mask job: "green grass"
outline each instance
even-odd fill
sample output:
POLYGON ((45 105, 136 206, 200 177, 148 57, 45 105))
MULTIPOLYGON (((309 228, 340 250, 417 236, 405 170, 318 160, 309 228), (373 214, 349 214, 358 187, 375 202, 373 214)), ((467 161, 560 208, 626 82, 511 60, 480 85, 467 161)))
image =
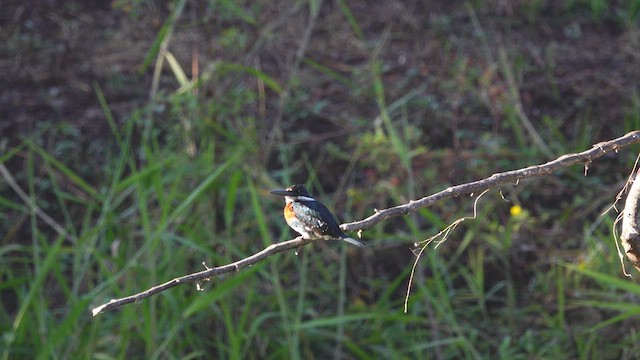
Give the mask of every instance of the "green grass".
MULTIPOLYGON (((19 202, 4 201, 12 209, 26 212, 33 236, 30 243, 3 247, 3 290, 14 294, 17 310, 2 313, 4 328, 3 358, 63 358, 71 356, 107 358, 138 357, 156 358, 217 356, 222 358, 336 356, 336 350, 351 357, 420 358, 437 348, 447 357, 481 358, 493 354, 506 358, 555 357, 578 345, 583 354, 599 353, 602 343, 593 338, 586 343, 581 333, 565 334, 567 307, 605 308, 612 315, 584 331, 598 332, 635 315, 633 307, 595 301, 611 287, 634 287, 633 283, 605 274, 618 272, 617 260, 603 264, 606 268, 568 272, 554 266, 539 275, 538 294, 555 294, 556 301, 520 307, 522 286, 511 274, 516 269, 509 256, 511 234, 518 231, 515 220, 510 220, 507 233, 497 214, 510 206, 495 195, 480 200, 480 220, 470 220, 437 250, 429 250, 419 264, 420 275, 412 286, 408 314, 401 313, 409 263, 397 265, 405 270, 389 278, 372 278, 356 260, 370 255, 366 249, 363 254, 341 244, 318 244, 295 253, 279 254, 254 267, 204 284, 205 291, 199 293, 190 285, 174 288, 151 299, 91 318, 89 308, 116 296, 128 295, 184 273, 200 270, 202 260, 210 266, 224 264, 256 251, 267 244, 289 237, 279 217, 280 200, 270 199, 243 165, 256 150, 241 146, 221 145, 221 153, 202 153, 191 159, 177 143, 174 150, 143 143, 137 151, 143 151, 146 162, 140 163, 131 147, 133 126, 127 126, 121 138, 121 152, 113 152, 103 184, 91 185, 80 175, 31 140, 25 142, 31 171, 26 173, 29 194, 36 199, 36 183, 50 182, 51 204, 35 201, 45 209, 59 207, 66 231, 74 235, 75 243, 55 235, 19 202), (591 300, 574 301, 568 296, 569 286, 595 277, 599 282, 588 286, 591 300), (61 177, 84 195, 79 199, 56 183, 61 177), (370 295, 351 293, 353 284, 366 284, 370 295), (522 320, 533 324, 522 334, 522 320), (35 175, 35 168, 46 169, 43 177, 35 175)), ((410 244, 428 235, 417 222, 434 216, 427 213, 402 219, 404 224, 392 233, 367 231, 377 238, 396 238, 391 244, 410 244), (412 230, 403 235, 403 228, 412 230)), ((399 204, 405 196, 400 192, 391 199, 399 204)), ((388 148, 394 153, 403 149, 397 145, 388 148)), ((469 213, 463 206, 458 216, 469 213)))
MULTIPOLYGON (((464 221, 440 246, 430 245, 419 260, 411 287, 407 286, 418 244, 459 218, 472 215, 474 197, 453 199, 364 231, 365 250, 334 242, 319 242, 293 252, 278 254, 249 268, 203 282, 201 292, 192 284, 176 287, 145 300, 93 317, 90 309, 116 297, 127 296, 182 275, 232 262, 294 236, 281 219, 282 199, 269 196, 268 189, 302 181, 345 222, 361 219, 380 209, 471 180, 549 160, 549 155, 580 151, 603 139, 607 125, 593 119, 589 109, 564 109, 566 113, 543 115, 532 130, 518 112, 526 78, 536 71, 550 83, 549 99, 559 97, 553 65, 527 63, 511 44, 495 46, 482 18, 489 6, 478 0, 461 7, 461 13, 473 15, 478 47, 473 55, 455 38, 442 39, 447 59, 437 82, 428 77, 393 80, 397 57, 391 48, 404 36, 391 27, 374 37, 360 15, 344 0, 335 4, 346 33, 352 36, 364 61, 356 66, 337 69, 316 52, 301 58, 298 76, 285 80, 272 69, 244 59, 210 60, 198 79, 189 78, 186 65, 172 48, 181 20, 197 22, 185 1, 177 1, 169 10, 140 66, 152 77, 147 97, 125 118, 119 118, 103 84, 94 83, 95 106, 101 108, 107 131, 85 157, 81 131, 71 123, 47 123, 7 148, 0 140, 0 163, 6 165, 31 202, 54 219, 66 233, 58 234, 9 187, 0 181, 0 293, 1 359, 167 359, 246 358, 459 359, 629 358, 637 349, 638 285, 622 276, 611 229, 613 216, 599 216, 612 200, 634 157, 624 153, 591 163, 593 174, 585 178, 582 168, 568 169, 556 175, 490 191, 479 200, 477 218, 464 221), (323 123, 328 113, 343 111, 336 98, 315 98, 314 75, 350 93, 349 101, 361 111, 359 118, 341 114, 323 123), (279 128, 260 115, 261 101, 266 101, 270 113, 284 112, 279 128), (263 147, 271 135, 280 140, 263 159, 263 147), (447 127, 450 120, 467 121, 468 128, 447 127), (166 60, 167 66, 151 74, 149 68, 166 60), (524 211, 513 216, 509 210, 517 203, 524 211), (486 97, 491 90, 503 96, 486 97), (408 312, 403 310, 408 290, 408 312)), ((232 0, 209 4, 236 31, 249 32, 262 25, 257 9, 232 0)), ((624 120, 616 131, 638 129, 638 95, 632 93, 623 108, 624 120)), ((568 15, 586 7, 595 19, 605 19, 609 10, 604 2, 575 2, 568 15)), ((322 17, 326 4, 316 1, 301 4, 299 14, 322 17)), ((132 18, 146 2, 118 1, 117 7, 132 7, 132 18)), ((628 2, 621 12, 635 20, 637 2, 628 2)), ((221 34, 223 48, 233 42, 235 31, 221 34)), ((274 25, 259 35, 268 40, 279 27, 274 25)), ((537 4, 525 18, 535 18, 543 5, 537 4)))

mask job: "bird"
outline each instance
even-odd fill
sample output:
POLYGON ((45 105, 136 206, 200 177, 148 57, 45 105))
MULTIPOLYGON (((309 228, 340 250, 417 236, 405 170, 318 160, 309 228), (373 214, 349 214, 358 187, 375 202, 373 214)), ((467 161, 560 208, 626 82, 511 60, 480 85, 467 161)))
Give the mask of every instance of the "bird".
POLYGON ((363 248, 366 245, 349 237, 341 230, 332 214, 325 205, 311 196, 304 185, 296 184, 284 189, 280 189, 269 191, 275 195, 284 196, 286 201, 284 209, 284 216, 288 225, 306 239, 341 240, 363 248))

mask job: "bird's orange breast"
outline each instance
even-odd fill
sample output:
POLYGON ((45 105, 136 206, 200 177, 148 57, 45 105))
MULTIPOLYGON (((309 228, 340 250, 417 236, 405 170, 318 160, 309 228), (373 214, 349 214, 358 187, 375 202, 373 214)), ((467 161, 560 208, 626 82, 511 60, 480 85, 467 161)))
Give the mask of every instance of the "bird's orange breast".
POLYGON ((290 220, 296 218, 293 208, 293 202, 286 204, 284 208, 284 214, 285 220, 289 221, 290 220))

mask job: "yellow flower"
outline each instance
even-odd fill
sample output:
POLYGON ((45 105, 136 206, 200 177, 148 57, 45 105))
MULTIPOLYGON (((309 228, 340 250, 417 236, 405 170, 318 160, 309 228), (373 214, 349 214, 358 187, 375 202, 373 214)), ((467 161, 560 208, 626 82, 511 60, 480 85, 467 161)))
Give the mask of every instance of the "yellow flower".
POLYGON ((512 217, 514 217, 519 216, 522 212, 523 210, 521 206, 519 205, 513 205, 510 209, 510 213, 512 217))

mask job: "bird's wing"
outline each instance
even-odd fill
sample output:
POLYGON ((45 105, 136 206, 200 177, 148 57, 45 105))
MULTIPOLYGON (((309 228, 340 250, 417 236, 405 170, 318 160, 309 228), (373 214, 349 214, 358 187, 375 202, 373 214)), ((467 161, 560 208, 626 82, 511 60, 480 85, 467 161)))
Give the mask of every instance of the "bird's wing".
POLYGON ((318 213, 318 215, 322 214, 322 216, 316 216, 317 222, 317 227, 321 230, 322 234, 320 235, 328 235, 337 237, 341 237, 345 236, 330 211, 321 203, 316 201, 312 204, 311 208, 318 213))

